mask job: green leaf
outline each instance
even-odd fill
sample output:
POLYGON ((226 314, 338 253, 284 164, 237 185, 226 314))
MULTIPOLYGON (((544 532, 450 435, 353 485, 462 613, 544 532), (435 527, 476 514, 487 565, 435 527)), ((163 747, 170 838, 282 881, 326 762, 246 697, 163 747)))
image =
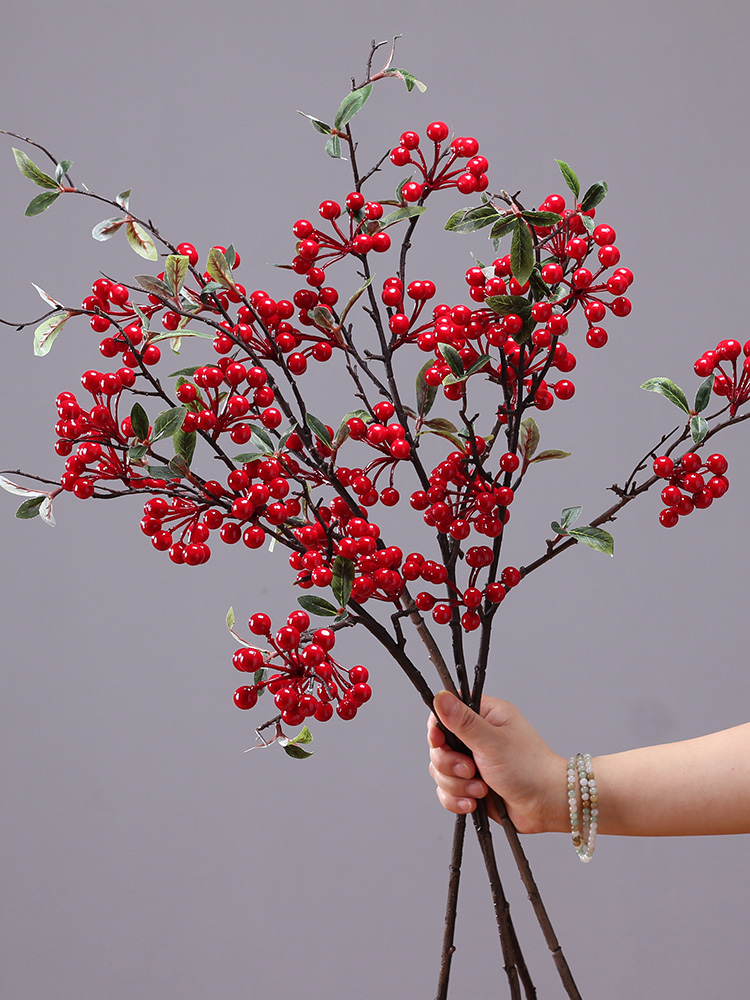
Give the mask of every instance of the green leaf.
POLYGON ((146 470, 150 478, 156 479, 160 479, 168 481, 174 478, 174 472, 167 466, 146 466, 146 470))
POLYGON ((341 149, 341 142, 339 136, 333 134, 326 142, 325 150, 328 155, 333 158, 337 158, 346 159, 342 156, 341 149))
POLYGON ((576 174, 566 162, 559 159, 555 159, 560 169, 568 187, 573 193, 577 202, 580 192, 580 184, 576 174))
POLYGON ((500 218, 500 214, 494 206, 490 204, 457 211, 448 219, 444 226, 445 230, 458 233, 472 233, 493 224, 500 218))
POLYGON ((50 296, 44 289, 32 282, 30 282, 44 302, 53 308, 59 310, 64 308, 61 303, 50 296))
POLYGON ((346 125, 361 109, 369 98, 372 91, 372 84, 366 84, 365 86, 353 91, 346 96, 341 103, 336 113, 334 120, 334 128, 338 130, 343 130, 346 125))
POLYGON ((562 217, 557 213, 546 211, 523 211, 522 216, 527 222, 535 226, 544 227, 553 227, 562 221, 562 217))
POLYGON ((693 408, 696 413, 700 413, 708 406, 711 396, 715 375, 711 374, 699 387, 697 391, 693 408))
POLYGON ((148 315, 142 311, 142 309, 135 303, 131 303, 133 309, 135 313, 140 321, 143 332, 148 332, 150 329, 150 319, 148 315))
POLYGON ((128 189, 118 194, 115 199, 115 201, 126 213, 129 209, 129 202, 132 189, 128 189))
POLYGON ((253 444, 260 447, 267 453, 271 453, 275 450, 273 441, 264 428, 259 425, 254 425, 251 431, 251 440, 253 444))
POLYGON ((99 241, 108 241, 119 230, 121 226, 127 222, 127 219, 123 217, 113 218, 104 220, 96 225, 92 230, 92 237, 99 241))
POLYGON ((350 419, 355 418, 361 419, 366 423, 371 420, 371 416, 369 412, 362 409, 358 409, 350 412, 343 416, 333 439, 333 446, 338 448, 348 437, 350 432, 347 423, 350 419))
POLYGON ((458 434, 458 429, 449 419, 441 417, 436 417, 428 420, 424 421, 424 425, 434 432, 441 433, 458 434))
POLYGON ((313 415, 308 412, 305 415, 305 421, 308 427, 318 440, 330 448, 333 443, 331 437, 325 424, 313 415))
POLYGON ((353 560, 338 555, 334 561, 332 569, 333 575, 331 586, 334 596, 341 607, 345 607, 350 598, 355 575, 355 564, 353 560))
POLYGON ((189 267, 189 259, 187 256, 171 254, 166 258, 164 271, 166 283, 170 286, 173 296, 177 296, 187 276, 189 267))
POLYGON ((593 549, 613 556, 614 552, 614 538, 606 531, 597 527, 587 526, 571 529, 566 533, 571 537, 593 549))
POLYGON ((551 290, 541 276, 539 267, 536 263, 529 278, 530 286, 534 297, 536 301, 548 298, 551 294, 551 290))
POLYGON ((167 437, 171 437, 183 424, 187 411, 186 406, 177 406, 158 415, 154 423, 152 443, 167 437))
POLYGON ((224 287, 221 283, 215 281, 211 281, 202 286, 199 296, 202 301, 206 301, 211 296, 224 287))
POLYGON ((485 354, 479 357, 466 372, 466 378, 484 369, 487 364, 492 362, 491 356, 485 354))
POLYGON ((289 740, 288 745, 308 744, 312 742, 313 738, 312 734, 308 727, 304 726, 302 730, 292 739, 289 740))
POLYGON ((197 435, 195 431, 186 432, 180 427, 174 432, 173 439, 173 443, 175 454, 180 456, 184 461, 188 469, 192 461, 196 445, 197 435))
POLYGON ((214 246, 209 252, 207 260, 206 270, 212 279, 224 288, 231 289, 235 287, 235 284, 229 264, 223 252, 214 246))
POLYGON ((140 274, 135 276, 135 279, 146 292, 161 298, 169 299, 172 293, 170 287, 163 280, 150 275, 140 274))
POLYGON ((62 159, 57 165, 55 171, 55 179, 58 184, 60 184, 72 165, 72 160, 62 159))
POLYGON ((46 210, 60 195, 60 190, 54 191, 46 191, 34 197, 28 205, 24 213, 26 217, 32 217, 40 214, 46 210))
POLYGON ((180 455, 176 455, 169 463, 169 468, 174 477, 180 478, 184 478, 188 476, 190 471, 189 467, 185 459, 180 455))
POLYGON ((493 227, 489 235, 491 239, 498 240, 504 236, 513 229, 516 223, 516 217, 514 213, 510 212, 499 218, 493 227))
POLYGON ((21 173, 40 187, 57 190, 59 186, 57 182, 34 163, 27 154, 20 150, 13 148, 13 152, 17 166, 21 173))
POLYGON ((283 746, 284 752, 289 756, 295 759, 303 759, 311 757, 314 753, 311 751, 306 751, 297 745, 289 743, 289 744, 283 746))
POLYGON ((586 215, 578 215, 585 228, 589 234, 593 234, 595 228, 595 224, 594 220, 590 217, 586 215))
POLYGON ((244 453, 234 456, 233 461, 241 463, 247 463, 258 460, 261 460, 267 457, 268 452, 252 452, 248 453, 244 453))
POLYGON ((560 521, 563 531, 565 531, 580 518, 582 511, 582 506, 573 506, 562 510, 561 515, 561 521, 560 521))
POLYGON ((128 461, 139 463, 145 456, 148 450, 148 446, 144 444, 130 447, 128 450, 128 461))
POLYGON ((235 623, 235 616, 234 612, 233 607, 230 606, 226 615, 226 623, 227 627, 231 630, 235 623))
POLYGON ((236 265, 237 254, 233 244, 230 244, 224 253, 227 263, 230 269, 234 269, 236 265))
POLYGON ((519 315, 522 319, 526 319, 531 314, 531 303, 523 296, 505 295, 489 296, 485 301, 486 305, 501 316, 506 316, 512 314, 519 315))
POLYGON ((580 204, 580 212, 586 212, 595 207, 604 200, 608 190, 607 182, 599 181, 590 186, 583 197, 580 204))
POLYGON ((519 219, 514 232, 510 250, 511 268, 514 276, 521 285, 526 284, 535 264, 533 236, 527 224, 519 219))
POLYGON ((570 456, 571 453, 555 449, 548 449, 550 450, 545 450, 537 454, 531 461, 531 463, 541 462, 558 459, 563 459, 570 456))
POLYGON ((519 438, 519 448, 525 461, 529 461, 534 454, 538 446, 540 438, 540 433, 537 425, 532 417, 527 417, 521 423, 519 438))
POLYGON ((667 378, 659 377, 648 380, 640 386, 645 390, 655 392, 662 395, 685 412, 690 414, 690 408, 684 391, 671 380, 667 378))
POLYGON ((298 598, 299 605, 308 613, 321 617, 334 617, 338 615, 339 609, 323 598, 315 595, 306 595, 298 598))
POLYGON ((428 385, 424 376, 427 369, 433 367, 434 361, 430 360, 423 365, 417 376, 416 383, 417 413, 421 417, 425 417, 429 412, 434 404, 437 394, 437 387, 428 385))
POLYGON ((690 427, 692 439, 695 445, 701 444, 704 440, 708 433, 709 427, 705 418, 699 415, 694 415, 690 421, 690 427))
POLYGON ((21 503, 16 511, 15 516, 20 519, 30 519, 39 515, 39 509, 42 503, 47 499, 46 494, 28 499, 21 503))
POLYGON ((35 356, 44 356, 48 354, 57 336, 64 325, 70 317, 70 313, 66 312, 56 313, 49 317, 36 327, 33 340, 33 348, 35 356))
POLYGON ((371 276, 353 294, 349 299, 341 312, 339 325, 343 325, 348 314, 351 309, 373 281, 374 276, 371 276))
POLYGON ((380 220, 380 230, 385 228, 403 219, 412 218, 421 215, 425 210, 426 206, 412 205, 407 205, 397 209, 390 213, 380 220))
POLYGON ((153 261, 158 260, 158 253, 154 242, 149 234, 141 225, 131 219, 126 222, 126 236, 131 246, 137 254, 146 259, 153 261))
POLYGON ((298 110, 298 113, 309 120, 316 131, 323 134, 330 135, 333 131, 331 127, 321 120, 298 110))
POLYGON ((184 368, 174 372, 166 377, 172 378, 185 377, 189 378, 193 376, 200 366, 193 366, 184 368))
POLYGON ((137 439, 141 441, 146 441, 149 435, 150 423, 145 410, 139 402, 135 402, 132 408, 130 416, 132 428, 137 439))
POLYGON ((438 346, 441 353, 445 359, 454 375, 461 378, 465 375, 465 370, 462 358, 457 349, 448 344, 440 343, 438 346))
POLYGON ((406 86, 407 91, 411 92, 415 87, 422 93, 426 92, 427 87, 411 73, 403 69, 397 69, 393 68, 388 71, 386 75, 394 75, 403 80, 406 86))

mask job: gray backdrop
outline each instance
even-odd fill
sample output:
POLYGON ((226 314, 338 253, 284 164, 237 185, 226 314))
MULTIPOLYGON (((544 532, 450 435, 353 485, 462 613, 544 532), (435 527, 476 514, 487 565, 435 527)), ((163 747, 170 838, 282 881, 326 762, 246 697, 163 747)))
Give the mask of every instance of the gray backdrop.
MULTIPOLYGON (((320 139, 295 111, 331 115, 353 75, 361 76, 370 39, 404 33, 396 60, 428 83, 428 93, 407 95, 399 82, 380 84, 359 123, 364 157, 382 152, 406 129, 443 117, 458 134, 477 134, 491 162, 492 187, 522 188, 529 204, 562 187, 554 157, 569 160, 586 184, 603 176, 612 190, 599 216, 616 227, 624 263, 636 271, 631 318, 610 323, 611 343, 598 353, 579 345, 578 394, 540 418, 544 445, 573 451, 573 459, 539 468, 514 519, 507 558, 520 564, 538 555, 548 523, 564 505, 581 503, 588 518, 608 503, 606 490, 675 422, 668 403, 637 388, 648 377, 667 374, 694 391, 693 361, 723 335, 746 339, 748 12, 746 3, 647 2, 396 2, 250 5, 188 2, 46 5, 33 0, 5 12, 1 45, 2 126, 30 135, 75 164, 75 178, 106 194, 133 187, 133 209, 153 217, 167 234, 207 247, 232 240, 243 254, 242 281, 281 297, 297 286, 265 267, 290 253, 292 220, 349 191, 347 168, 324 157, 320 139)), ((426 771, 425 710, 398 673, 369 653, 375 695, 354 723, 316 727, 315 757, 297 764, 275 750, 244 755, 264 712, 236 712, 225 612, 289 611, 287 559, 218 546, 202 571, 174 567, 138 532, 139 504, 59 501, 57 529, 13 519, 16 498, 3 494, 2 907, 0 991, 7 1000, 313 998, 430 997, 434 987, 452 821, 439 807, 426 771)), ((490 690, 518 703, 559 752, 605 752, 688 737, 748 720, 746 613, 748 447, 739 428, 724 440, 732 488, 725 499, 667 532, 658 525, 659 498, 651 495, 616 521, 616 558, 576 550, 535 575, 510 599, 490 690)), ((744 996, 747 992, 747 840, 602 840, 593 865, 581 866, 564 836, 527 837, 527 849, 585 998, 744 996)), ((8 140, 0 161, 3 260, 0 315, 21 320, 42 312, 30 279, 66 302, 77 303, 101 269, 126 276, 145 269, 121 239, 98 245, 87 234, 106 213, 84 199, 62 199, 40 219, 22 218, 34 187, 15 171, 8 140)), ((29 333, 4 332, 1 467, 60 474, 53 447, 54 397, 99 360, 95 338, 83 323, 66 328, 48 359, 33 358, 29 333)), ((455 965, 456 997, 505 995, 488 896, 474 843, 469 842, 455 965)), ((487 253, 483 238, 447 237, 439 255, 429 242, 414 250, 413 268, 438 280, 440 298, 457 301, 471 250, 487 253)), ((563 995, 502 845, 499 854, 542 998, 563 995)), ((468 203, 449 193, 436 220, 468 203)), ((324 369, 307 378, 325 395, 324 369)))

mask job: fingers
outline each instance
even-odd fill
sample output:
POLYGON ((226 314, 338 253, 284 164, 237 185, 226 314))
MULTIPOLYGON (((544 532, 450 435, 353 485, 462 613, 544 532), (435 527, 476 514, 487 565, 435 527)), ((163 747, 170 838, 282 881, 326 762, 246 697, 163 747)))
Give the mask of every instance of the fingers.
POLYGON ((431 761, 430 766, 430 772, 437 785, 437 795, 444 808, 453 813, 464 813, 473 812, 476 807, 476 800, 487 795, 488 789, 484 782, 476 778, 467 779, 444 773, 441 773, 431 761))

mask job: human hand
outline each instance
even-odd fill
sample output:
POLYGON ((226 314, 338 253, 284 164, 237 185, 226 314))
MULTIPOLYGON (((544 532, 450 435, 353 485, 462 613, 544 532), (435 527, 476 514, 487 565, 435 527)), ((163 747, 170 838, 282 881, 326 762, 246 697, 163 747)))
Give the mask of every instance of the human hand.
MULTIPOLYGON (((435 714, 428 720, 428 739, 430 746, 430 772, 437 785, 437 794, 443 806, 450 812, 465 813, 474 811, 477 799, 486 797, 490 787, 504 799, 510 820, 521 834, 566 829, 568 822, 566 782, 567 761, 551 749, 515 706, 498 698, 483 697, 479 715, 448 692, 442 691, 435 696, 435 714), (447 729, 456 735, 474 754, 474 759, 451 749, 437 724, 436 715, 447 729)), ((498 815, 491 804, 489 813, 497 821, 498 815)))

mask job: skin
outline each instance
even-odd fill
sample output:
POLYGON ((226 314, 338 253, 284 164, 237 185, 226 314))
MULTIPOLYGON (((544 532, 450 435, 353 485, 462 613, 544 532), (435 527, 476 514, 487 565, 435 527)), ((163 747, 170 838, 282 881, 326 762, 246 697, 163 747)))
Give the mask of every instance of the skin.
MULTIPOLYGON (((636 836, 670 836, 750 833, 750 722, 730 729, 686 741, 638 749, 593 758, 593 767, 598 789, 600 834, 636 836)), ((444 690, 435 697, 435 713, 429 718, 430 772, 437 785, 437 795, 444 808, 453 813, 471 813, 490 787, 504 799, 509 815, 519 833, 570 832, 566 781, 567 759, 554 752, 513 704, 499 699, 484 696, 479 715, 444 690), (473 752, 474 760, 449 748, 435 716, 473 752)))

